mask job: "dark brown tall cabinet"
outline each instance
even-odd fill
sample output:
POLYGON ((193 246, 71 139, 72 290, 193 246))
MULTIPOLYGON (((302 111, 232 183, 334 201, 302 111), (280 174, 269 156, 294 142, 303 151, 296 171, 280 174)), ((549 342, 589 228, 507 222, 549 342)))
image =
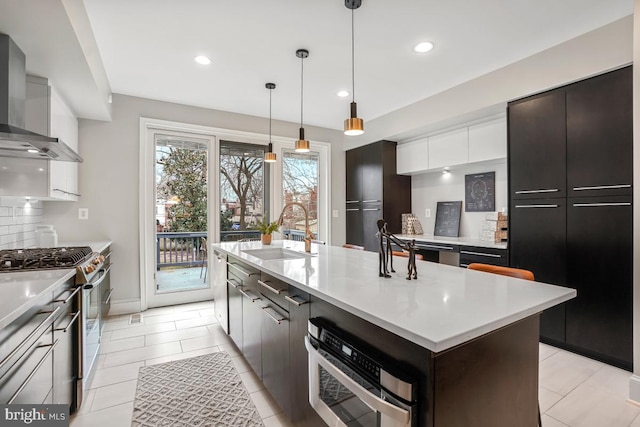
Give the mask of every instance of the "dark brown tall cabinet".
POLYGON ((401 213, 411 213, 411 177, 396 175, 396 143, 391 141, 381 141, 346 151, 346 243, 364 246, 367 251, 378 251, 378 242, 376 238, 378 219, 383 219, 387 221, 388 232, 399 234, 401 230, 401 213))
POLYGON ((632 68, 630 66, 557 89, 510 103, 508 108, 509 138, 510 266, 532 270, 539 281, 575 288, 578 294, 575 299, 545 312, 541 317, 541 340, 606 362, 627 369, 632 369, 632 329, 633 323, 632 290, 632 179, 633 175, 632 94, 632 68))

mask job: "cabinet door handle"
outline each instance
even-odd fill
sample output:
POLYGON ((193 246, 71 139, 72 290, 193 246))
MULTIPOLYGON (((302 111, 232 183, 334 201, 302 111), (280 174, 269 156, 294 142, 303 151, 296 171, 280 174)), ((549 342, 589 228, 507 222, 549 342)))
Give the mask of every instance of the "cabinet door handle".
POLYGON ((82 312, 77 312, 69 315, 72 316, 73 316, 71 320, 67 325, 65 328, 57 328, 53 330, 57 331, 61 331, 65 333, 67 333, 72 324, 75 322, 81 313, 82 312))
POLYGON ((494 254, 477 252, 462 250, 460 250, 460 253, 463 254, 473 255, 489 257, 497 258, 501 258, 501 255, 497 254, 494 254))
POLYGON ((255 272, 251 272, 251 273, 245 271, 239 267, 235 264, 231 263, 227 263, 229 267, 231 267, 239 272, 247 278, 253 276, 251 275, 256 275, 259 273, 255 272))
POLYGON ((287 295, 285 295, 285 299, 290 302, 296 305, 296 306, 300 306, 308 303, 310 302, 301 297, 296 295, 291 296, 287 295))
POLYGON ((355 208, 347 208, 346 211, 358 211, 361 209, 355 208))
POLYGON ((108 304, 109 303, 114 290, 113 288, 110 288, 109 294, 108 295, 104 303, 104 304, 108 304))
POLYGON ((560 206, 556 204, 540 204, 538 205, 516 205, 515 208, 557 208, 560 206))
POLYGON ((62 302, 60 303, 66 304, 71 301, 76 294, 81 290, 82 290, 82 286, 78 286, 73 289, 69 289, 64 292, 72 292, 70 296, 63 300, 64 299, 58 299, 52 301, 54 302, 62 302))
POLYGON ((12 404, 16 400, 19 395, 24 389, 35 375, 40 368, 44 363, 45 361, 53 351, 57 344, 58 344, 59 340, 58 339, 52 344, 44 345, 38 347, 45 347, 49 346, 50 347, 45 354, 42 359, 41 359, 33 370, 12 396, 6 404, 12 404))
POLYGON ((238 282, 233 279, 227 279, 227 284, 231 285, 233 288, 237 288, 242 286, 238 283, 238 282))
POLYGON ((240 293, 252 302, 254 302, 261 299, 250 291, 244 291, 241 287, 237 289, 240 293))
POLYGON ((364 200, 363 203, 367 203, 380 202, 380 200, 364 200))
POLYGON ((421 249, 421 248, 428 249, 433 249, 450 251, 455 249, 452 247, 447 246, 443 246, 424 244, 416 244, 416 248, 421 249))
POLYGON ((347 200, 346 203, 349 204, 354 203, 358 203, 361 201, 355 200, 347 200))
POLYGON ((558 189, 539 189, 537 190, 523 190, 515 191, 515 194, 529 194, 546 193, 557 192, 560 190, 558 189))
POLYGON ((366 211, 378 211, 381 209, 379 208, 364 208, 361 210, 366 211))
POLYGON ((280 324, 282 322, 287 320, 286 317, 281 316, 279 313, 272 308, 268 306, 262 308, 263 312, 269 316, 275 323, 280 324))
POLYGON ((612 189, 631 188, 631 184, 622 184, 618 185, 607 185, 593 186, 577 187, 573 187, 574 192, 575 191, 596 190, 612 189))
POLYGON ((624 202, 622 203, 574 203, 573 206, 576 207, 597 207, 616 206, 630 206, 633 204, 628 202, 624 202))
MULTIPOLYGON (((31 333, 0 362, 0 369, 2 369, 7 362, 20 351, 22 347, 30 341, 39 331, 43 326, 49 323, 56 317, 57 314, 61 309, 60 305, 51 312, 49 314, 31 333)), ((42 312, 41 314, 45 314, 48 312, 42 312)))
POLYGON ((275 288, 270 285, 269 284, 270 281, 268 280, 264 281, 260 280, 256 281, 261 285, 266 288, 270 291, 276 294, 279 294, 283 292, 283 291, 284 290, 275 288))
POLYGON ((460 263, 459 266, 462 267, 466 268, 470 265, 468 264, 460 263))

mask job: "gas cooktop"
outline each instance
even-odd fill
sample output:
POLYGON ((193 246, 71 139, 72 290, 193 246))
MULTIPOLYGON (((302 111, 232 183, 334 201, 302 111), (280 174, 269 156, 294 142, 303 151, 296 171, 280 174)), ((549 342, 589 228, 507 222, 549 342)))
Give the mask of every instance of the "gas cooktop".
POLYGON ((0 250, 0 272, 8 272, 51 269, 56 269, 71 268, 81 264, 93 253, 91 247, 60 247, 56 248, 13 249, 5 250, 0 250))

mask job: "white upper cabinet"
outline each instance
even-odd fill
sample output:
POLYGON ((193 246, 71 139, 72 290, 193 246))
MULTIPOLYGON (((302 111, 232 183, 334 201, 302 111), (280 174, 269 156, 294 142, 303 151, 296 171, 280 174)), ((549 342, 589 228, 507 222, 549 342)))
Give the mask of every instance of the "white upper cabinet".
POLYGON ((431 172, 447 167, 507 158, 507 130, 506 117, 501 117, 450 131, 407 143, 397 144, 397 174, 415 174, 431 172))
MULTIPOLYGON (((51 88, 50 107, 50 135, 58 138, 75 151, 78 152, 78 120, 67 106, 54 88, 51 88)), ((49 191, 52 198, 64 200, 78 200, 78 163, 63 161, 50 161, 49 191)))
POLYGON ((507 158, 507 126, 505 117, 500 119, 494 120, 471 126, 468 127, 469 143, 469 162, 476 162, 503 158, 507 158))
POLYGON ((429 165, 429 152, 428 139, 425 139, 398 145, 396 150, 397 154, 397 174, 410 174, 428 169, 429 165))
POLYGON ((468 131, 468 127, 463 128, 437 135, 429 138, 429 169, 440 168, 463 164, 469 162, 468 131))

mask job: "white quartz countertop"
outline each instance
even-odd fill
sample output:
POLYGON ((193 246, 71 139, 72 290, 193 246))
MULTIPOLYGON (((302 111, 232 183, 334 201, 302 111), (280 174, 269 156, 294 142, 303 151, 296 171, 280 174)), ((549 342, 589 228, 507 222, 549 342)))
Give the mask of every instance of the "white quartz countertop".
POLYGON ((4 328, 30 308, 38 301, 39 297, 43 295, 47 292, 53 291, 55 287, 71 278, 75 275, 75 269, 59 269, 57 270, 32 271, 24 272, 4 273, 0 274, 0 329, 4 328))
POLYGON ((394 236, 402 240, 410 240, 414 239, 418 243, 423 242, 436 244, 453 245, 472 246, 488 248, 503 249, 507 249, 508 245, 506 242, 502 243, 495 243, 474 238, 468 237, 446 237, 430 235, 409 235, 399 234, 394 236))
POLYGON ((391 273, 392 278, 379 278, 378 253, 312 244, 312 256, 304 255, 299 259, 276 260, 263 260, 242 251, 249 249, 273 248, 284 247, 303 252, 302 242, 275 241, 271 246, 264 246, 259 242, 234 242, 213 244, 213 249, 233 256, 271 275, 354 314, 370 322, 434 352, 440 352, 527 317, 575 297, 575 289, 518 279, 425 261, 417 261, 418 280, 406 280, 407 258, 394 257, 395 273, 391 273))
MULTIPOLYGON (((4 273, 0 273, 0 329, 5 327, 27 310, 37 301, 40 296, 51 291, 58 285, 73 277, 76 269, 60 269, 4 273)), ((57 246, 90 246, 94 252, 100 252, 110 245, 112 241, 85 241, 81 242, 62 242, 57 246)))

